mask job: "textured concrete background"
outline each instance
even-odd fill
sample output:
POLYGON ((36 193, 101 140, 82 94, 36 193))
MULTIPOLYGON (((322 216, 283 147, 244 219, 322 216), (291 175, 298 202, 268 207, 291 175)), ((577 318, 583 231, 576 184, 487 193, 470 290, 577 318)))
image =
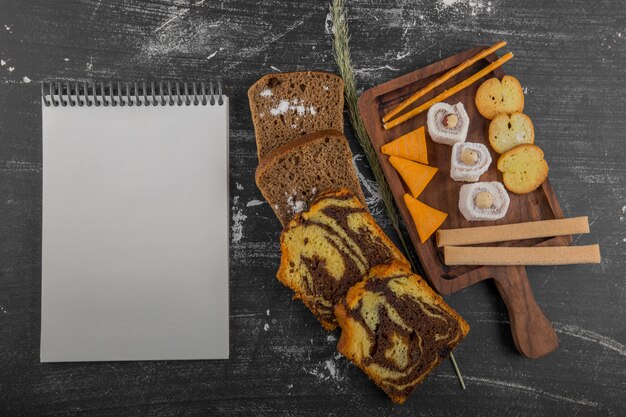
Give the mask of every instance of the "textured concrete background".
MULTIPOLYGON (((245 91, 259 77, 267 72, 309 69, 335 71, 328 25, 327 3, 279 0, 237 1, 18 1, 0 0, 0 416, 40 415, 169 416, 180 415, 400 415, 521 415, 617 416, 626 414, 625 248, 626 236, 626 9, 622 1, 403 0, 348 1, 353 60, 362 90, 476 45, 505 39, 516 56, 505 69, 519 78, 526 91, 526 112, 534 119, 538 143, 546 153, 552 181, 566 216, 589 215, 592 234, 575 238, 578 244, 600 242, 603 256, 601 265, 527 268, 536 299, 560 336, 560 349, 543 359, 529 360, 517 355, 510 334, 506 310, 492 282, 486 281, 446 298, 473 326, 468 337, 455 352, 469 388, 461 392, 448 361, 435 370, 404 406, 395 406, 356 368, 335 352, 337 334, 326 334, 307 310, 274 278, 279 260, 279 223, 253 183, 257 158, 245 91), (38 358, 40 321, 41 141, 39 81, 46 79, 107 80, 161 79, 204 80, 221 76, 231 99, 231 359, 227 361, 40 364, 38 358)), ((392 234, 365 159, 347 128, 368 201, 379 222, 392 234)))

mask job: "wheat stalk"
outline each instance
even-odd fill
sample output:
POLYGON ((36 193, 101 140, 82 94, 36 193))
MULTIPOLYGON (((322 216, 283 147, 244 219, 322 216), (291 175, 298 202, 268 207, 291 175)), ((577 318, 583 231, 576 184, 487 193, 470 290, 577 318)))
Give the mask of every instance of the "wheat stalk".
MULTIPOLYGON (((348 29, 347 16, 344 10, 344 0, 332 0, 330 7, 332 22, 333 44, 335 59, 344 82, 344 89, 345 100, 347 104, 349 117, 356 137, 366 156, 379 187, 382 199, 388 216, 403 247, 406 256, 415 271, 416 269, 405 240, 400 230, 399 220, 391 190, 387 182, 374 149, 359 113, 357 101, 357 91, 354 71, 351 61, 349 42, 350 38, 348 29)), ((461 374, 453 354, 450 352, 450 359, 462 389, 466 388, 461 374)))
POLYGON ((344 0, 333 0, 331 5, 332 29, 334 37, 333 45, 336 61, 345 86, 345 98, 351 123, 356 137, 366 156, 375 178, 379 186, 381 197, 384 203, 387 214, 399 238, 407 257, 415 269, 408 247, 400 230, 399 221, 391 190, 388 185, 372 144, 358 111, 355 75, 351 62, 349 43, 349 36, 346 15, 343 9, 344 0))

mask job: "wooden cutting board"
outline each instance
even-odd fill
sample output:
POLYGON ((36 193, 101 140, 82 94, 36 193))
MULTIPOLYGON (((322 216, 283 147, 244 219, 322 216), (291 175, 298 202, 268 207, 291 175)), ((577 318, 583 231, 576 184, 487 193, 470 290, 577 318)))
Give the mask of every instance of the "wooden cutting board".
MULTIPOLYGON (((556 349, 558 345, 557 337, 551 325, 535 301, 524 267, 461 266, 449 267, 444 264, 443 251, 437 247, 434 234, 426 243, 421 243, 409 212, 402 198, 408 189, 385 155, 379 151, 382 145, 421 126, 426 126, 426 112, 388 131, 384 130, 381 121, 384 114, 415 92, 460 63, 468 59, 487 47, 481 46, 458 54, 365 91, 359 98, 359 110, 399 209, 427 278, 437 291, 443 294, 454 292, 485 279, 493 278, 508 310, 514 343, 521 354, 531 358, 541 357, 556 349)), ((441 229, 462 228, 563 218, 563 214, 551 185, 548 181, 532 193, 521 195, 509 193, 511 200, 507 214, 503 219, 496 221, 467 222, 458 209, 459 189, 465 183, 453 181, 449 175, 450 169, 451 147, 433 142, 427 134, 427 140, 429 164, 440 169, 418 200, 449 214, 441 229)), ((491 152, 493 161, 488 171, 480 177, 480 181, 502 181, 502 176, 496 167, 498 156, 489 146, 487 133, 489 121, 482 117, 475 106, 474 97, 478 88, 483 81, 494 76, 501 78, 505 74, 501 67, 469 87, 444 101, 450 104, 463 102, 470 119, 470 124, 467 141, 485 144, 491 152)), ((462 81, 498 58, 495 53, 476 63, 419 100, 405 111, 409 110, 462 81)), ((571 236, 497 243, 489 245, 510 246, 552 246, 567 245, 571 243, 571 236)), ((536 133, 536 143, 539 147, 544 140, 540 131, 536 133)))

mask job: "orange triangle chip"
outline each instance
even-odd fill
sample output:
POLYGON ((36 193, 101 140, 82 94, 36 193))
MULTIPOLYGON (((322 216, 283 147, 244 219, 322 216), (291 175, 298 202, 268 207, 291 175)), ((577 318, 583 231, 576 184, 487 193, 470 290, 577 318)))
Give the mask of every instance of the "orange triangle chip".
POLYGON ((404 194, 404 200, 413 220, 422 244, 440 227, 447 217, 448 215, 421 202, 407 194, 404 194))
POLYGON ((399 173, 409 188, 413 196, 417 198, 432 179, 438 169, 430 166, 395 156, 391 156, 389 160, 392 165, 399 173))
POLYGON ((415 130, 408 133, 386 144, 381 147, 381 152, 387 155, 400 157, 425 164, 428 164, 426 141, 424 128, 423 126, 415 130))

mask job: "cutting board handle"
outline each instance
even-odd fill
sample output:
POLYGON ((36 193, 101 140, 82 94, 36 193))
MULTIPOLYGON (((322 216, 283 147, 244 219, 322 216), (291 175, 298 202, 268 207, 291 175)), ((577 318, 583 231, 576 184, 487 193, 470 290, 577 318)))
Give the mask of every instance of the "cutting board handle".
POLYGON ((497 287, 507 307, 513 339, 516 347, 521 354, 529 358, 539 358, 555 350, 558 346, 558 339, 552 326, 537 304, 528 281, 525 266, 517 267, 502 267, 494 268, 494 279, 497 287))

